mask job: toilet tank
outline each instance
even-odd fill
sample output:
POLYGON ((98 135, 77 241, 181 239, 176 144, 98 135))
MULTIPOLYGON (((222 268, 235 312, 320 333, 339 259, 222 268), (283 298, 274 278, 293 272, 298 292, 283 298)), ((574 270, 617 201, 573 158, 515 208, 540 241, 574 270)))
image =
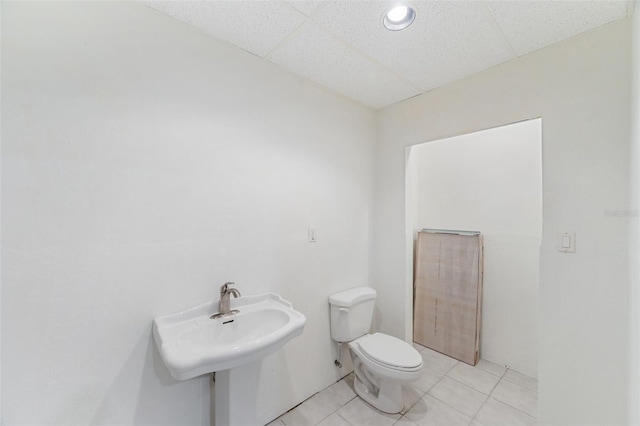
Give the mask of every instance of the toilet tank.
POLYGON ((338 342, 347 342, 355 339, 368 333, 371 327, 375 303, 376 293, 374 289, 369 287, 357 287, 352 289, 333 294, 329 298, 329 302, 331 306, 331 337, 338 342))

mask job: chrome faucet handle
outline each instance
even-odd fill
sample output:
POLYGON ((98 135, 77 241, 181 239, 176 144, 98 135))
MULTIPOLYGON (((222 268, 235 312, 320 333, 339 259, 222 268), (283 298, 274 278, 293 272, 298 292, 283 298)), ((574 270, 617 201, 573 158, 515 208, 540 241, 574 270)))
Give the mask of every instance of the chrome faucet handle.
POLYGON ((233 282, 227 282, 221 286, 220 289, 220 294, 222 295, 226 293, 229 289, 229 286, 234 285, 236 284, 233 282))

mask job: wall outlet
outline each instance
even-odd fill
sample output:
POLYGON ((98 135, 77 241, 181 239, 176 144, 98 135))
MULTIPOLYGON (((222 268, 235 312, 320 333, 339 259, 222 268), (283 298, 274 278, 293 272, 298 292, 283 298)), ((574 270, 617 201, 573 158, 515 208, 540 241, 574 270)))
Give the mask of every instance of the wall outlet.
POLYGON ((317 242, 317 232, 316 227, 312 226, 311 225, 308 229, 308 241, 311 242, 317 242))

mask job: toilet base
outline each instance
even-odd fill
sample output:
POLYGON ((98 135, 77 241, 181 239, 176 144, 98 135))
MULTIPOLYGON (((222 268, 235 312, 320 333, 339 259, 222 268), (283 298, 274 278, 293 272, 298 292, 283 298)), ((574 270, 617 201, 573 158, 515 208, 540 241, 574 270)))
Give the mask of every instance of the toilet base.
POLYGON ((357 395, 375 408, 386 413, 393 414, 399 413, 404 407, 404 401, 402 393, 402 386, 400 383, 374 379, 365 369, 361 361, 356 357, 353 358, 354 366, 354 388, 357 395))

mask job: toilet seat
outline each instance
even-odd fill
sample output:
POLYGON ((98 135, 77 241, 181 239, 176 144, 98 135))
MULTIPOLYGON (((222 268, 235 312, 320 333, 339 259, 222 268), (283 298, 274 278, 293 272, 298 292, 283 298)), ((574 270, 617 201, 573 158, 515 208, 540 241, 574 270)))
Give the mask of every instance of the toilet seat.
POLYGON ((371 361, 390 369, 409 372, 421 369, 423 360, 419 353, 410 345, 403 341, 392 336, 380 333, 375 333, 370 335, 366 335, 356 340, 356 342, 361 349, 361 353, 371 361))

